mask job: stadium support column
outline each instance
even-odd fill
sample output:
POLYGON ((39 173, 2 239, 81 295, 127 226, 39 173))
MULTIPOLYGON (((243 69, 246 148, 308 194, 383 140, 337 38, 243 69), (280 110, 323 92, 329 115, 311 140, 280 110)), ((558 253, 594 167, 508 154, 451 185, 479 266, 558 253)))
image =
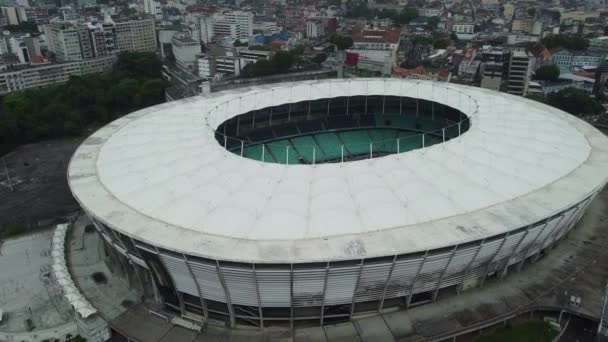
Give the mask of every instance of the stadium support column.
POLYGON ((553 244, 556 240, 559 234, 563 231, 565 226, 568 226, 565 224, 560 226, 560 225, 564 219, 564 214, 562 214, 559 219, 558 223, 554 226, 553 230, 555 230, 553 232, 549 232, 545 238, 541 243, 540 245, 540 249, 539 253, 541 252, 544 247, 547 241, 551 238, 552 240, 550 244, 549 245, 553 244))
POLYGON ((504 277, 506 275, 509 265, 509 261, 515 254, 517 250, 518 250, 522 243, 529 233, 530 227, 532 226, 527 226, 525 232, 522 236, 522 237, 518 242, 512 251, 508 258, 502 271, 501 272, 500 277, 504 277))
POLYGON ((392 276, 395 266, 397 258, 396 254, 393 259, 391 267, 384 286, 383 292, 378 308, 378 312, 382 311, 389 283, 392 277, 392 276))
POLYGON ((382 114, 384 117, 385 113, 385 101, 386 97, 384 94, 382 97, 382 114))
POLYGON ((406 302, 406 308, 408 308, 409 309, 411 302, 415 285, 427 259, 429 253, 428 249, 425 253, 422 261, 412 282, 411 286, 406 302))
POLYGON ((255 268, 255 264, 252 264, 252 267, 255 285, 258 304, 258 311, 259 315, 260 327, 262 329, 264 329, 264 324, 263 313, 262 304, 259 287, 257 276, 257 273, 255 268))
POLYGON ((293 268, 293 264, 290 264, 290 329, 293 334, 294 324, 294 307, 293 292, 294 294, 293 287, 294 279, 293 268))
POLYGON ((455 245, 453 249, 449 259, 440 276, 437 282, 437 284, 432 296, 432 301, 436 300, 441 283, 456 253, 458 246, 459 245, 455 245))
POLYGON ((536 242, 539 236, 543 233, 547 226, 547 225, 546 221, 543 226, 544 227, 540 229, 539 233, 535 236, 533 241, 531 241, 525 249, 522 259, 519 263, 517 267, 517 271, 520 271, 524 264, 527 257, 527 255, 530 249, 536 242))
POLYGON ((352 317, 354 313, 355 307, 355 303, 357 290, 359 286, 364 263, 364 259, 362 259, 360 263, 359 268, 358 274, 353 293, 351 304, 349 319, 352 319, 352 317))
POLYGON ((488 263, 481 281, 480 287, 483 287, 485 283, 486 279, 491 267, 494 262, 496 257, 498 256, 510 235, 510 233, 506 233, 500 245, 492 256, 488 262, 488 263))
POLYGON ((320 318, 320 325, 323 326, 324 319, 324 315, 325 299, 329 272, 330 266, 329 261, 326 266, 326 270, 325 273, 323 290, 321 307, 320 318))
POLYGON ((201 304, 202 307, 205 320, 208 321, 209 319, 209 315, 207 306, 202 294, 199 283, 198 282, 195 277, 188 259, 186 255, 182 254, 186 265, 190 275, 192 278, 196 286, 197 292, 198 293, 201 304))
POLYGON ((484 241, 485 243, 485 238, 481 240, 478 248, 471 260, 468 264, 463 275, 462 281, 461 282, 457 289, 458 294, 462 291, 464 287, 464 283, 466 280, 470 272, 470 269, 480 252, 483 247, 484 241))
POLYGON ((347 96, 346 103, 346 115, 350 114, 349 113, 349 104, 350 96, 347 96))
POLYGON ((233 328, 235 327, 235 315, 233 306, 230 298, 230 294, 228 289, 218 260, 216 260, 216 268, 220 282, 224 290, 226 302, 228 308, 230 320, 230 327, 233 328))

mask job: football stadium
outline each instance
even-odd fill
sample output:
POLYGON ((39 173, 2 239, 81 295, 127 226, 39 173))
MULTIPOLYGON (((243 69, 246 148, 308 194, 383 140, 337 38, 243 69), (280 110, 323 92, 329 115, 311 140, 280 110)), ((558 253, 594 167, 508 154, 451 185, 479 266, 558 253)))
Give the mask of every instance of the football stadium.
POLYGON ((158 105, 126 115, 92 134, 77 150, 70 163, 68 177, 72 192, 103 238, 106 250, 118 256, 154 288, 154 299, 175 313, 236 326, 266 326, 323 325, 396 308, 406 309, 483 286, 540 258, 571 231, 608 178, 608 139, 588 123, 552 107, 531 100, 489 90, 446 83, 392 79, 337 79, 284 83, 231 90, 158 105))

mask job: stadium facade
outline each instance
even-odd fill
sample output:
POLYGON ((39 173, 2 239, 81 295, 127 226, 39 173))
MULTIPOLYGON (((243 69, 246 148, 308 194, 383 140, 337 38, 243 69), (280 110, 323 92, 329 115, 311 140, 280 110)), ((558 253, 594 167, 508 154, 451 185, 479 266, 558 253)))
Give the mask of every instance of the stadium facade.
POLYGON ((409 307, 436 300, 440 296, 481 286, 541 256, 573 229, 592 199, 608 180, 608 139, 590 125, 554 108, 520 97, 460 85, 390 79, 350 79, 290 83, 234 90, 162 104, 127 115, 97 131, 80 146, 71 161, 68 174, 71 190, 106 242, 106 249, 132 266, 145 282, 152 282, 156 298, 172 310, 193 319, 224 321, 230 325, 271 325, 326 324, 393 307, 409 307))

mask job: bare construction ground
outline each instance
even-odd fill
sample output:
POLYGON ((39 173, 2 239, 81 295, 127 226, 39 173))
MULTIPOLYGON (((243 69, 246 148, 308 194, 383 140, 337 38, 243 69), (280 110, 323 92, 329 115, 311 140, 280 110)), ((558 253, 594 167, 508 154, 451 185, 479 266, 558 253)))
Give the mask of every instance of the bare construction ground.
POLYGON ((79 208, 69 190, 66 177, 68 163, 73 153, 82 140, 77 140, 55 140, 26 145, 20 147, 0 159, 0 230, 11 224, 27 225, 32 227, 45 226, 54 220, 79 208))

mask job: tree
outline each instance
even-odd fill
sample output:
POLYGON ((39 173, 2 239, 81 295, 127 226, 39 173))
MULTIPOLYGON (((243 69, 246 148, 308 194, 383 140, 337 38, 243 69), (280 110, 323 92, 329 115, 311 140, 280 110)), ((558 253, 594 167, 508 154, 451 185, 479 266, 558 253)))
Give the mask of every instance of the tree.
POLYGON ((572 35, 558 34, 556 35, 549 35, 540 40, 541 42, 546 48, 551 49, 555 48, 560 47, 571 50, 586 50, 589 45, 589 41, 583 37, 579 35, 572 35))
POLYGON ((278 51, 272 59, 274 69, 275 68, 278 74, 279 73, 283 73, 289 70, 293 64, 294 60, 294 57, 288 52, 282 51, 278 51))
POLYGON ((558 66, 554 65, 545 65, 536 70, 534 75, 534 79, 538 80, 549 81, 553 81, 557 80, 560 74, 560 70, 558 66))
POLYGON ((397 17, 391 18, 395 21, 394 22, 401 25, 409 23, 409 22, 418 17, 418 10, 414 7, 405 7, 395 16, 397 17))
POLYGON ((6 25, 2 28, 11 32, 33 33, 39 33, 38 26, 35 22, 29 21, 23 21, 16 25, 6 25))
POLYGON ((333 44, 336 45, 337 49, 342 51, 347 49, 351 47, 353 45, 353 41, 351 37, 344 36, 336 34, 334 34, 330 37, 329 41, 333 44))
POLYGON ((551 93, 547 96, 547 103, 562 110, 577 116, 583 116, 594 115, 604 113, 604 108, 599 102, 583 91, 579 89, 571 87, 568 87, 557 92, 551 93))
POLYGON ((440 18, 436 16, 432 17, 429 17, 427 20, 427 24, 430 28, 432 31, 436 30, 438 25, 440 22, 440 18))
POLYGON ((327 55, 323 53, 319 53, 321 54, 318 54, 312 58, 312 62, 320 65, 321 64, 327 59, 327 55))
POLYGON ((539 95, 530 95, 526 97, 537 101, 542 102, 577 116, 584 116, 601 114, 605 112, 603 106, 595 99, 580 89, 569 87, 553 93, 549 93, 546 97, 539 95))

